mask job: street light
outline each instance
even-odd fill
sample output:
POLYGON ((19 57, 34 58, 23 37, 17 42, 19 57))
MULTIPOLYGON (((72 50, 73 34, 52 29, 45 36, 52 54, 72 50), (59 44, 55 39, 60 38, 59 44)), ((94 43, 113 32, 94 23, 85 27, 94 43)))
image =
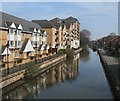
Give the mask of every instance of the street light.
POLYGON ((8 65, 9 60, 8 55, 10 54, 8 54, 9 42, 6 44, 7 50, 7 55, 6 53, 7 57, 7 74, 9 74, 9 63, 8 65))
POLYGON ((35 33, 36 37, 35 47, 36 49, 35 53, 36 53, 35 59, 35 63, 37 63, 37 33, 35 33))

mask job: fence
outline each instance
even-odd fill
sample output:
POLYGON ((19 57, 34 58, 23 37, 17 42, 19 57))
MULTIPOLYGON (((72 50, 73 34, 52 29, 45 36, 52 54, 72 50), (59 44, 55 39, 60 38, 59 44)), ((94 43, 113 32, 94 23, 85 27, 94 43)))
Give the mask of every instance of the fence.
POLYGON ((28 63, 27 63, 17 66, 9 68, 9 74, 7 74, 7 69, 1 70, 2 72, 2 77, 4 77, 13 73, 17 72, 21 70, 23 70, 27 67, 29 63, 35 64, 39 64, 47 60, 53 59, 62 55, 58 54, 53 54, 55 55, 45 57, 37 60, 36 61, 32 61, 28 63))

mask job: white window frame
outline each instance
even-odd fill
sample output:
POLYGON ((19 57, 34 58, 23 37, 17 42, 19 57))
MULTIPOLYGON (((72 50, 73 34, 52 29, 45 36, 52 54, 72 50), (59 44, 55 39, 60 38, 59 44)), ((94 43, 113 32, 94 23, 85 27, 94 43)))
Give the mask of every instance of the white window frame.
POLYGON ((17 30, 17 35, 21 35, 21 30, 17 30))
POLYGON ((14 40, 10 40, 9 43, 10 47, 14 47, 14 40), (10 43, 13 42, 13 45, 10 43))
POLYGON ((12 35, 15 33, 15 29, 11 28, 9 30, 9 34, 12 35), (13 31, 12 33, 10 32, 13 31))
POLYGON ((19 52, 16 52, 15 54, 15 58, 19 58, 19 52))

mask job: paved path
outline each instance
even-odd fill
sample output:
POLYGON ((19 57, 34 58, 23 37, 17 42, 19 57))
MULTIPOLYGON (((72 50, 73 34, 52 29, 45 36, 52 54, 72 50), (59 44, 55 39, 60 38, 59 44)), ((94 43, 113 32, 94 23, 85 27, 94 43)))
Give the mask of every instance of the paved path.
POLYGON ((113 91, 117 101, 120 101, 120 74, 119 76, 120 72, 120 64, 117 60, 117 59, 114 58, 114 57, 106 55, 105 51, 103 50, 99 50, 100 54, 100 56, 101 56, 103 61, 105 61, 105 65, 107 66, 104 67, 106 71, 106 75, 107 74, 110 81, 111 86, 113 89, 113 91))
POLYGON ((120 75, 119 77, 120 71, 120 63, 118 63, 117 59, 114 58, 114 57, 106 55, 104 51, 105 50, 100 50, 103 56, 103 57, 105 60, 107 64, 112 72, 113 75, 115 75, 113 76, 119 80, 120 83, 120 75))
POLYGON ((103 56, 105 59, 108 65, 118 64, 118 62, 114 57, 108 56, 103 55, 103 56))

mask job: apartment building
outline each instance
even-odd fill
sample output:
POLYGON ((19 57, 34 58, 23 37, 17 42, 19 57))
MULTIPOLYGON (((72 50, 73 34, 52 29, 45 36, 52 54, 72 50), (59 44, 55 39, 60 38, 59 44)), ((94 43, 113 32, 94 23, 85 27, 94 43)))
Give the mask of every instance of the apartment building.
POLYGON ((69 17, 65 19, 64 20, 64 21, 67 26, 67 31, 69 34, 68 46, 70 43, 70 48, 72 48, 76 49, 80 47, 80 25, 79 21, 75 18, 74 19, 71 15, 71 17, 69 17))
POLYGON ((56 47, 57 43, 56 42, 57 38, 56 34, 57 32, 56 28, 50 21, 46 20, 32 20, 32 22, 34 22, 38 24, 42 27, 42 29, 46 31, 48 35, 47 39, 47 43, 49 46, 50 47, 49 52, 52 53, 52 54, 57 52, 57 45, 56 47))
POLYGON ((62 19, 56 18, 53 19, 49 21, 56 27, 56 34, 55 32, 56 36, 56 41, 55 39, 56 43, 57 50, 60 50, 63 45, 63 34, 62 36, 63 32, 62 34, 63 28, 64 27, 61 20, 62 19))
POLYGON ((55 18, 49 21, 52 22, 55 27, 56 27, 57 31, 59 37, 58 38, 59 45, 58 49, 66 49, 66 47, 72 48, 76 49, 80 47, 80 43, 79 45, 80 41, 80 24, 77 19, 72 17, 69 17, 65 19, 55 18))
POLYGON ((2 15, 2 20, 1 18, 2 24, 0 26, 0 43, 1 48, 2 62, 4 67, 9 67, 9 68, 14 66, 26 63, 30 61, 34 61, 37 57, 37 59, 44 55, 44 54, 48 54, 49 45, 48 47, 47 42, 47 35, 46 31, 42 30, 40 26, 41 25, 36 24, 36 23, 19 18, 12 15, 7 14, 2 12, 0 12, 0 15, 2 15))
POLYGON ((56 18, 49 20, 51 21, 45 20, 32 20, 32 22, 34 22, 40 25, 48 34, 47 40, 47 44, 51 47, 52 51, 52 53, 59 51, 61 49, 66 49, 67 47, 77 49, 80 47, 80 25, 79 21, 75 18, 74 19, 71 15, 71 17, 69 17, 65 19, 56 18))
POLYGON ((76 18, 70 17, 63 19, 55 18, 49 21, 47 20, 34 20, 30 21, 20 18, 16 17, 12 15, 1 12, 0 11, 0 15, 2 15, 1 19, 0 19, 2 23, 0 26, 0 50, 1 54, 0 57, 0 61, 2 61, 2 65, 5 67, 11 67, 27 63, 31 61, 34 61, 41 58, 42 57, 44 57, 50 54, 54 54, 58 52, 61 49, 66 49, 67 47, 77 49, 80 47, 80 24, 76 18))

